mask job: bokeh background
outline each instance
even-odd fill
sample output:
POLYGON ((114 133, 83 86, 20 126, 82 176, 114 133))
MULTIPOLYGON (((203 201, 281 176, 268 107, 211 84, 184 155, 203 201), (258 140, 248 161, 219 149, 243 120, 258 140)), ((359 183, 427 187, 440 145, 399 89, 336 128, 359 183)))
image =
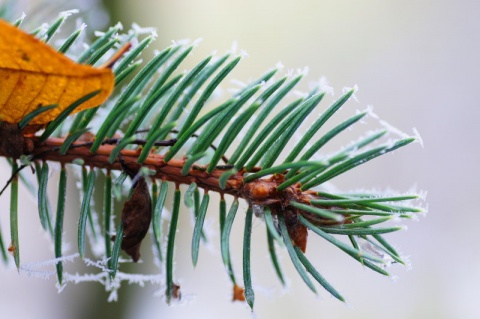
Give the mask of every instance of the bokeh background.
MULTIPOLYGON (((173 40, 204 38, 187 63, 192 65, 217 48, 220 53, 229 50, 234 42, 250 54, 233 73, 235 78, 244 81, 255 78, 281 60, 285 71, 308 66, 310 71, 303 86, 306 91, 309 83, 325 75, 338 97, 343 87, 358 84, 358 103, 349 102, 348 107, 354 111, 372 105, 379 116, 401 130, 410 133, 415 126, 424 140, 424 148, 416 144, 374 161, 335 181, 340 190, 377 187, 407 191, 413 188, 427 191, 428 214, 417 221, 406 221, 409 230, 387 237, 413 262, 411 271, 395 265, 389 270, 399 278, 395 282, 363 268, 347 256, 311 236, 309 255, 321 271, 349 301, 345 306, 322 291, 316 296, 310 293, 292 267, 287 254, 282 252, 283 268, 289 279, 289 289, 282 290, 274 277, 267 254, 263 223, 257 220, 254 224, 253 272, 256 291, 255 314, 251 313, 245 305, 230 302, 230 284, 221 264, 217 236, 213 240, 212 249, 202 249, 198 266, 193 270, 190 261, 189 243, 192 230, 188 214, 182 215, 176 259, 176 275, 189 299, 187 304, 167 307, 161 298, 153 296, 157 287, 123 286, 117 303, 106 303, 107 295, 99 284, 89 283, 68 286, 58 295, 54 279, 44 280, 17 273, 14 267, 0 267, 0 313, 6 318, 293 318, 480 318, 480 256, 477 244, 480 240, 477 224, 480 220, 477 204, 480 180, 478 165, 480 161, 478 124, 480 109, 477 95, 480 75, 479 51, 480 45, 480 2, 472 0, 379 1, 313 0, 284 1, 262 0, 227 1, 215 0, 152 1, 148 0, 127 1, 109 0, 102 4, 94 1, 58 2, 62 9, 79 7, 86 11, 92 25, 105 23, 108 12, 111 24, 118 20, 128 27, 132 22, 157 28, 159 36, 152 49, 162 49, 173 40)), ((40 230, 35 199, 25 193, 20 204, 20 231, 23 235, 22 256, 25 263, 50 259, 52 246, 40 230)), ((241 274, 241 242, 243 222, 239 217, 233 231, 232 243, 237 275, 241 274)), ((8 193, 0 199, 0 223, 4 238, 8 238, 8 193)), ((30 15, 47 8, 38 1, 19 1, 20 9, 30 15)), ((8 166, 1 164, 1 178, 6 181, 9 173, 8 166)), ((76 216, 64 221, 73 225, 68 234, 74 237, 76 216)), ((71 198, 72 215, 79 205, 71 198)), ((211 213, 210 222, 215 228, 217 222, 211 213)))

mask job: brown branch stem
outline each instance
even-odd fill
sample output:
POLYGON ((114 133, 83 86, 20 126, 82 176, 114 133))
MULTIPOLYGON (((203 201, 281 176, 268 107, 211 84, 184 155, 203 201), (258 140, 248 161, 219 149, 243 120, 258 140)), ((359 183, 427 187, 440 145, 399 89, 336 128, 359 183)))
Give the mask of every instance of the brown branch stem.
MULTIPOLYGON (((185 162, 185 159, 173 159, 166 163, 163 161, 164 156, 157 154, 149 154, 143 165, 156 172, 151 178, 161 179, 181 184, 190 184, 195 181, 199 187, 222 193, 238 196, 241 188, 243 176, 243 172, 239 172, 235 175, 231 176, 227 183, 227 187, 223 190, 219 187, 218 179, 225 170, 217 169, 210 174, 205 172, 206 167, 201 167, 194 165, 186 176, 181 175, 181 171, 185 162)), ((99 147, 98 151, 94 154, 90 153, 90 143, 77 142, 72 144, 66 154, 62 155, 59 152, 59 148, 63 143, 65 139, 61 138, 50 138, 42 143, 35 143, 35 146, 31 154, 35 160, 41 160, 58 162, 64 164, 71 163, 76 159, 82 159, 87 166, 111 170, 122 170, 121 162, 117 159, 112 164, 107 161, 115 145, 105 144, 99 147)), ((141 150, 136 150, 122 150, 120 154, 126 163, 136 163, 141 150)))
MULTIPOLYGON (((218 166, 210 173, 206 173, 206 166, 193 165, 185 176, 182 172, 186 159, 175 159, 165 162, 163 155, 151 153, 141 166, 147 167, 155 173, 149 177, 173 182, 177 185, 182 184, 190 184, 194 182, 203 189, 217 192, 221 194, 229 194, 247 200, 252 205, 269 206, 273 214, 283 214, 292 240, 303 252, 306 248, 307 228, 297 220, 297 215, 301 215, 317 225, 331 224, 331 220, 320 218, 307 211, 303 211, 289 205, 291 201, 311 205, 310 200, 320 198, 315 191, 301 191, 300 184, 295 184, 281 191, 277 190, 278 185, 284 182, 284 174, 276 174, 270 177, 258 179, 247 183, 243 182, 245 171, 241 170, 230 177, 227 181, 225 189, 221 189, 219 185, 219 179, 222 174, 231 167, 218 166)), ((65 138, 49 138, 41 143, 37 138, 27 139, 33 141, 29 154, 35 162, 39 160, 57 162, 63 165, 72 163, 80 158, 86 166, 109 170, 124 170, 125 166, 131 164, 136 164, 142 148, 134 150, 122 150, 116 160, 110 164, 108 159, 116 146, 109 143, 114 141, 106 140, 98 149, 96 153, 90 153, 91 142, 85 142, 77 141, 71 145, 65 154, 60 154, 60 147, 64 142, 65 138)), ((0 148, 0 156, 10 156, 4 149, 0 148)), ((261 168, 254 168, 253 173, 261 168)), ((350 222, 346 220, 337 223, 350 222)), ((170 141, 164 141, 167 145, 170 141)))

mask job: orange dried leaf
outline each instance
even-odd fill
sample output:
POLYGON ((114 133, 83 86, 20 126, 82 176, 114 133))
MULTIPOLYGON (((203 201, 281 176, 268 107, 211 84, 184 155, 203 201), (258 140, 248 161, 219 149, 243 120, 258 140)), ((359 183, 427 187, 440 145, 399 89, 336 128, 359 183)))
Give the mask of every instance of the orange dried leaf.
POLYGON ((57 104, 56 108, 45 112, 33 119, 29 124, 44 124, 52 121, 66 108, 80 98, 96 90, 102 90, 99 94, 78 107, 74 112, 77 112, 100 105, 108 98, 114 88, 114 74, 109 68, 96 68, 86 65, 77 64, 65 56, 39 40, 4 21, 0 20, 0 120, 11 123, 18 123, 26 115, 41 106, 57 104))

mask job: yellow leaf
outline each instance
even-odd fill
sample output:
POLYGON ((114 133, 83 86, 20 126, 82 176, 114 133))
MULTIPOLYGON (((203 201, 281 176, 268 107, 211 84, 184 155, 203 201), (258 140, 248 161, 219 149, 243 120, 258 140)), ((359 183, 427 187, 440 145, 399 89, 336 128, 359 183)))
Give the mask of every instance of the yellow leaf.
POLYGON ((18 123, 26 115, 41 106, 57 104, 56 108, 45 112, 33 119, 30 124, 44 124, 52 121, 66 108, 80 98, 94 91, 101 90, 99 94, 78 107, 73 113, 100 105, 108 98, 114 88, 114 74, 109 68, 96 68, 86 65, 78 64, 39 40, 0 19, 0 120, 11 123, 18 123))

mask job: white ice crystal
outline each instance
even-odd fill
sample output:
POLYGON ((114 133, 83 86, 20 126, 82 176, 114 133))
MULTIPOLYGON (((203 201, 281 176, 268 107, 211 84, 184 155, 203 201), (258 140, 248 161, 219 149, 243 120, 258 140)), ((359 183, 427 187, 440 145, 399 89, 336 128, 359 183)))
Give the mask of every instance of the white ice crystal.
POLYGON ((256 217, 260 218, 261 216, 263 219, 264 213, 264 207, 260 205, 257 205, 253 204, 252 206, 252 210, 256 217))

